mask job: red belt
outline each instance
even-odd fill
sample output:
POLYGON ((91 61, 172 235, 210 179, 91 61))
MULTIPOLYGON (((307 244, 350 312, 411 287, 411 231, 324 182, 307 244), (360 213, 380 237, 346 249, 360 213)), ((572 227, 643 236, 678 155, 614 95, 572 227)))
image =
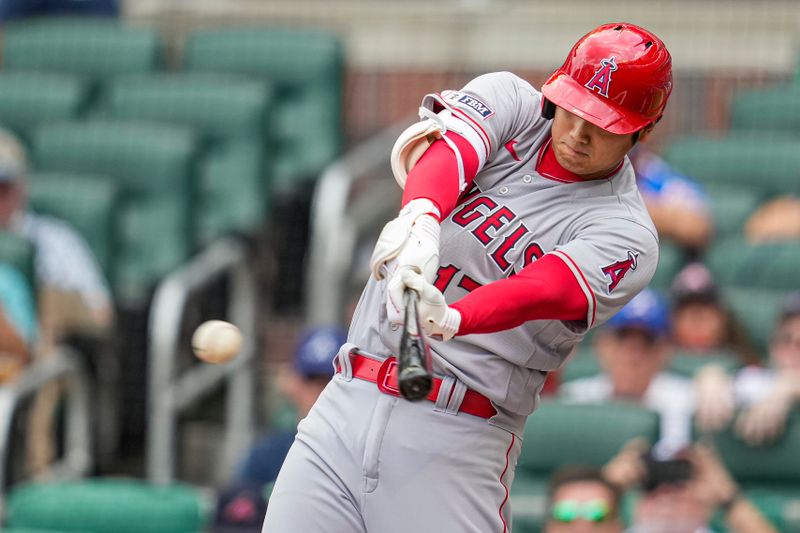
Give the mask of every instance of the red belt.
MULTIPOLYGON (((353 376, 360 379, 375 383, 381 392, 394 396, 400 396, 397 377, 397 370, 398 364, 395 357, 390 357, 382 361, 375 360, 353 352, 350 354, 353 376)), ((458 411, 488 419, 495 415, 496 411, 490 400, 478 392, 471 390, 467 390, 458 411)), ((443 380, 434 376, 432 389, 427 397, 428 401, 436 402, 443 380)), ((341 364, 337 370, 341 371, 341 364)))

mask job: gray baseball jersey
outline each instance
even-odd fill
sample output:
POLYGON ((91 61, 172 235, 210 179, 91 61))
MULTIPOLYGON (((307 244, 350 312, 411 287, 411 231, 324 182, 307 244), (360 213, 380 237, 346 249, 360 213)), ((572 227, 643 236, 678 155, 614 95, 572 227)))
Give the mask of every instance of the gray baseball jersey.
MULTIPOLYGON (((556 320, 534 320, 509 330, 494 333, 458 336, 447 342, 430 342, 436 372, 454 376, 492 400, 500 410, 492 422, 515 432, 520 431, 526 417, 535 409, 546 374, 559 368, 588 329, 603 323, 651 281, 658 261, 658 237, 636 186, 633 168, 627 158, 611 176, 601 180, 569 182, 536 171, 549 138, 551 122, 541 117, 542 97, 530 84, 509 72, 481 75, 460 90, 425 96, 423 106, 432 109, 447 106, 464 126, 458 131, 473 144, 481 165, 471 188, 463 193, 459 205, 441 224, 440 267, 436 283, 451 304, 476 287, 512 275, 547 252, 558 255, 571 269, 589 301, 585 323, 567 323, 556 320)), ((385 357, 397 352, 400 332, 388 323, 383 305, 385 281, 369 280, 352 320, 348 340, 368 352, 385 357)))
POLYGON ((440 268, 436 282, 450 303, 458 300, 476 287, 510 276, 546 253, 557 254, 570 268, 588 299, 587 319, 573 324, 554 320, 534 320, 504 332, 459 336, 447 342, 430 342, 436 372, 444 377, 435 402, 411 402, 381 392, 375 383, 354 378, 350 351, 355 347, 377 361, 397 353, 400 331, 388 323, 385 307, 386 281, 369 280, 353 317, 348 342, 336 357, 341 368, 303 421, 276 482, 263 527, 265 533, 324 531, 331 533, 509 532, 511 513, 508 497, 521 447, 520 435, 527 415, 534 410, 546 373, 557 369, 588 329, 603 322, 647 284, 657 267, 657 236, 635 186, 633 171, 627 158, 611 178, 567 184, 536 170, 549 136, 551 123, 541 117, 541 94, 509 72, 481 76, 461 90, 426 96, 424 106, 450 108, 457 119, 451 123, 476 149, 481 165, 472 187, 463 193, 458 206, 441 224, 440 268), (498 412, 490 421, 458 412, 467 386, 493 400, 498 412))

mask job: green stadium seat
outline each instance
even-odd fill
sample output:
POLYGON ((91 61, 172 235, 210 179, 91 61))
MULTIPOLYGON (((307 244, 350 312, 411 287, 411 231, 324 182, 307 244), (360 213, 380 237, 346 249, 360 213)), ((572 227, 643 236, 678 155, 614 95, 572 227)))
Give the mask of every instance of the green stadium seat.
POLYGON ((686 259, 684 251, 679 247, 671 243, 662 240, 660 243, 660 250, 658 267, 649 285, 656 289, 665 290, 669 288, 675 276, 686 263, 686 259))
POLYGON ((250 231, 261 226, 268 207, 268 200, 264 165, 267 119, 273 95, 268 85, 261 82, 235 76, 206 74, 173 74, 118 78, 107 86, 106 95, 97 112, 116 119, 134 119, 157 120, 193 127, 209 141, 205 156, 199 165, 198 204, 195 230, 198 241, 203 242, 231 230, 250 231))
POLYGON ((784 489, 793 488, 795 493, 800 497, 800 463, 797 459, 797 454, 800 449, 800 413, 793 413, 789 419, 786 432, 774 442, 763 446, 753 447, 746 444, 729 429, 712 435, 714 445, 731 474, 741 483, 751 487, 784 489))
POLYGON ((765 354, 779 313, 781 303, 786 295, 786 291, 746 287, 725 287, 723 291, 724 296, 739 321, 744 327, 749 339, 765 354))
POLYGON ((517 475, 532 477, 546 477, 560 467, 571 464, 579 464, 600 466, 609 460, 632 438, 640 436, 651 442, 657 442, 659 431, 659 421, 656 413, 632 404, 613 403, 580 405, 557 402, 543 402, 539 409, 531 416, 526 424, 522 450, 517 467, 517 475))
POLYGON ((678 352, 671 359, 669 363, 668 371, 690 378, 694 376, 700 368, 712 364, 719 366, 728 371, 733 371, 741 365, 736 354, 731 352, 714 352, 701 356, 693 355, 689 355, 678 352))
POLYGON ((510 502, 513 515, 513 531, 538 532, 543 522, 546 510, 548 483, 552 473, 563 466, 579 464, 601 466, 613 457, 629 439, 640 436, 651 442, 657 442, 659 430, 659 422, 657 413, 629 404, 577 405, 551 401, 542 403, 539 409, 529 418, 525 428, 521 453, 517 465, 515 479, 510 491, 510 502))
POLYGON ((273 28, 233 28, 195 31, 187 39, 184 61, 185 66, 189 71, 221 72, 252 75, 273 82, 277 87, 276 104, 272 132, 277 142, 275 162, 270 166, 275 175, 274 187, 280 190, 290 189, 299 181, 317 177, 321 170, 339 154, 342 146, 341 117, 342 113, 344 56, 342 44, 335 36, 322 32, 273 28))
POLYGON ((742 234, 744 225, 747 220, 766 199, 764 195, 750 189, 733 187, 721 185, 713 185, 706 187, 709 198, 710 208, 715 230, 715 239, 719 239, 742 234))
POLYGON ((762 131, 776 131, 792 133, 800 133, 800 85, 787 85, 763 89, 740 91, 734 96, 731 108, 731 128, 737 130, 762 131))
POLYGON ((27 529, 66 532, 119 533, 194 533, 204 530, 207 520, 204 502, 197 490, 184 485, 157 487, 133 480, 113 479, 94 479, 71 482, 23 485, 12 490, 8 502, 7 527, 15 529, 27 529))
POLYGON ((65 17, 61 18, 34 19, 5 25, 3 33, 3 65, 6 70, 38 70, 75 73, 96 80, 116 75, 153 71, 158 67, 160 48, 159 34, 155 28, 133 27, 122 25, 115 20, 92 18, 65 17))
POLYGON ((114 246, 116 216, 119 208, 119 189, 112 179, 106 176, 97 176, 83 174, 50 172, 29 176, 29 194, 31 207, 35 212, 56 217, 69 223, 85 238, 104 272, 110 272, 112 265, 112 259, 115 255, 114 246))
POLYGON ((590 341, 584 340, 578 348, 575 354, 571 357, 563 368, 560 375, 562 382, 571 381, 593 376, 601 372, 602 370, 599 363, 590 341))
POLYGON ((35 248, 33 243, 23 237, 10 233, 4 231, 0 231, 0 261, 9 264, 23 274, 29 282, 31 287, 36 287, 35 262, 35 248))
POLYGON ((800 141, 800 136, 794 138, 785 136, 773 137, 749 133, 734 133, 723 139, 718 139, 699 137, 685 137, 671 143, 664 152, 664 158, 682 172, 706 184, 714 184, 718 186, 744 188, 768 195, 800 192, 800 152, 797 148, 800 141))
POLYGON ((777 289, 793 290, 800 289, 800 242, 781 242, 758 244, 750 244, 742 238, 729 238, 716 243, 709 249, 707 262, 719 284, 777 289))
POLYGON ((193 198, 192 175, 197 153, 197 139, 191 130, 182 127, 140 122, 92 121, 88 122, 51 124, 40 128, 34 136, 34 157, 39 171, 66 171, 103 174, 112 177, 120 190, 120 212, 117 221, 117 251, 109 277, 117 297, 135 304, 140 303, 157 281, 188 259, 192 248, 191 222, 193 198))
POLYGON ((84 110, 89 98, 89 86, 80 78, 72 75, 37 72, 13 72, 1 71, 0 76, 0 123, 28 141, 32 130, 42 123, 75 118, 84 110))

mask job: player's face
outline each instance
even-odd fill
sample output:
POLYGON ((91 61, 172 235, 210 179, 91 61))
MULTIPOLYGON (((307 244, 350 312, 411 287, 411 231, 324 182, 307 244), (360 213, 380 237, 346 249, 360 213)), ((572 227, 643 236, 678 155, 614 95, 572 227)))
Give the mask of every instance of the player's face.
POLYGON ((800 370, 800 316, 796 316, 785 321, 778 329, 771 343, 771 357, 773 365, 778 369, 793 370, 800 370))
POLYGON ((613 497, 609 489, 600 483, 586 480, 567 483, 558 488, 553 496, 553 503, 548 521, 545 528, 545 533, 617 533, 622 531, 622 525, 615 515, 613 508, 613 497), (556 509, 559 504, 562 508, 557 513, 556 509))
MULTIPOLYGON (((621 135, 610 133, 560 107, 556 107, 556 111, 551 130, 552 144, 558 163, 567 170, 588 179, 603 177, 615 168, 633 146, 633 138, 631 134, 621 135)), ((645 137, 649 130, 639 137, 645 137)))

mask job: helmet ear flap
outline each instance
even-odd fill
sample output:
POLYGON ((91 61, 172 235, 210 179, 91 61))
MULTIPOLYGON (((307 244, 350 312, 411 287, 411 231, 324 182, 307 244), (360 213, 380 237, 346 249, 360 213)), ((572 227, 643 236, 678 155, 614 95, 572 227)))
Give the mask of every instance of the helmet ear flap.
POLYGON ((555 114, 556 105, 552 102, 546 98, 543 98, 542 109, 542 114, 541 112, 542 117, 548 120, 552 120, 554 118, 555 114))

